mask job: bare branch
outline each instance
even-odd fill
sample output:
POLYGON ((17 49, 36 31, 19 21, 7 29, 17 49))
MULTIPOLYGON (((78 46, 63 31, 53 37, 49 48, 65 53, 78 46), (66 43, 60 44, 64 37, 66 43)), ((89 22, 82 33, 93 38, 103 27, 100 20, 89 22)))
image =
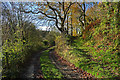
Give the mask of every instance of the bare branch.
POLYGON ((23 10, 24 11, 20 11, 22 12, 35 14, 41 13, 42 14, 49 18, 56 19, 55 17, 49 16, 45 13, 41 11, 35 12, 31 11, 27 11, 23 10))
POLYGON ((61 12, 51 6, 50 5, 48 1, 47 3, 49 8, 53 10, 54 11, 56 11, 61 21, 63 20, 63 19, 60 14, 61 12))
POLYGON ((77 3, 82 10, 83 11, 84 11, 81 5, 77 2, 77 3))
POLYGON ((76 2, 71 3, 70 1, 70 5, 65 9, 65 14, 67 14, 71 6, 72 5, 76 2))

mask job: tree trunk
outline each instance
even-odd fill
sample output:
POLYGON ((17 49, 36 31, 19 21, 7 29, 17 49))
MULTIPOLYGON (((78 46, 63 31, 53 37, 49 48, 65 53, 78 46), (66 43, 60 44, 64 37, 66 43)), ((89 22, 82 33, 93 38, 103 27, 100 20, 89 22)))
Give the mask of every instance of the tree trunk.
POLYGON ((71 13, 71 37, 73 35, 73 31, 72 20, 72 11, 71 13))
POLYGON ((118 8, 116 16, 117 20, 117 25, 118 29, 120 29, 120 25, 119 27, 120 23, 120 17, 119 13, 120 7, 120 2, 118 2, 117 5, 117 10, 118 8))
POLYGON ((9 69, 9 64, 8 53, 6 51, 5 57, 6 55, 6 59, 7 69, 9 69))
POLYGON ((68 35, 68 28, 69 30, 68 25, 68 14, 67 17, 67 31, 66 29, 68 35))
POLYGON ((85 15, 85 2, 83 3, 84 7, 84 29, 86 24, 85 15))

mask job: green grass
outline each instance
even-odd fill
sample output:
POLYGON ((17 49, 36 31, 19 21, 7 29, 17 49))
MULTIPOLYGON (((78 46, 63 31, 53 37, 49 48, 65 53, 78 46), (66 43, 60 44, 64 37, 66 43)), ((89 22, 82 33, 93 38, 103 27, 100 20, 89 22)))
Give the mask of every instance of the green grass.
MULTIPOLYGON (((98 57, 95 57, 93 56, 89 58, 89 56, 87 56, 93 52, 95 52, 95 50, 89 47, 88 48, 86 47, 81 47, 83 46, 79 47, 79 50, 78 48, 74 48, 68 51, 70 52, 66 53, 62 52, 64 53, 63 56, 64 58, 75 65, 75 66, 80 68, 89 73, 93 75, 97 78, 102 78, 104 76, 106 78, 112 78, 117 77, 119 76, 114 73, 119 73, 119 72, 118 68, 119 70, 118 64, 115 63, 110 61, 109 63, 109 59, 106 58, 110 58, 112 57, 112 53, 111 56, 109 54, 111 53, 107 54, 107 52, 105 52, 103 53, 107 55, 104 57, 104 56, 99 59, 97 58, 100 56, 99 53, 97 53, 98 57), (95 60, 94 62, 92 59, 93 57, 95 60), (65 54, 67 55, 65 58, 65 54), (101 60, 105 59, 104 60, 104 61, 101 60), (105 67, 107 68, 104 68, 105 67)), ((116 61, 115 61, 115 62, 119 63, 116 61)))
MULTIPOLYGON (((112 53, 110 57, 109 55, 110 53, 107 55, 107 54, 105 51, 104 54, 106 54, 107 56, 103 57, 102 56, 100 60, 97 60, 93 61, 92 59, 88 59, 87 56, 85 56, 88 54, 89 54, 93 53, 91 52, 87 51, 89 52, 85 52, 79 51, 81 50, 75 51, 78 49, 71 51, 75 53, 73 54, 77 56, 80 58, 79 61, 79 67, 85 71, 88 71, 86 72, 90 73, 95 76, 95 77, 100 78, 103 76, 107 78, 111 78, 119 76, 114 74, 117 73, 118 73, 120 72, 116 69, 120 68, 117 66, 119 65, 115 63, 110 60, 110 61, 105 57, 111 58, 112 57, 112 53), (104 59, 105 62, 100 62, 104 59), (103 68, 103 67, 107 67, 108 68, 103 68), (75 54, 76 51, 77 54, 75 54), (82 54, 87 54, 85 55, 82 54), (107 64, 105 63, 108 62, 107 64)), ((93 58, 95 59, 94 55, 93 57, 90 58, 93 58)), ((100 56, 98 52, 97 55, 99 55, 100 56)), ((98 57, 96 57, 96 59, 98 59, 98 57)), ((85 49, 81 48, 82 49, 84 50, 85 49)), ((119 62, 115 61, 116 62, 118 63, 119 62)))
POLYGON ((52 64, 51 60, 49 58, 49 50, 45 50, 41 55, 40 60, 41 69, 43 73, 43 77, 46 78, 61 78, 64 76, 60 73, 62 72, 59 72, 58 68, 57 70, 56 67, 53 65, 55 64, 52 64))

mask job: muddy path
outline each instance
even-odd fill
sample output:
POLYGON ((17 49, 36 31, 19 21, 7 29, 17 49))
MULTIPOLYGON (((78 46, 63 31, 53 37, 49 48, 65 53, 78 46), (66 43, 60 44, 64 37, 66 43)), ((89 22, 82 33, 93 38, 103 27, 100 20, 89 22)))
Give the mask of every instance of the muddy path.
MULTIPOLYGON (((63 78, 66 79, 84 79, 84 78, 92 80, 91 79, 97 80, 94 76, 89 73, 86 73, 88 72, 81 70, 83 69, 80 69, 73 64, 72 64, 69 62, 65 60, 61 57, 52 51, 49 52, 49 57, 51 61, 56 67, 64 76, 63 78)), ((36 78, 41 79, 39 78, 44 78, 42 74, 42 71, 39 69, 41 69, 40 64, 40 57, 43 51, 38 53, 37 53, 32 56, 26 64, 25 62, 25 66, 22 70, 22 74, 21 72, 20 75, 21 73, 20 78, 36 78)))
POLYGON ((42 78, 42 73, 40 69, 40 56, 42 52, 38 52, 40 53, 37 53, 33 55, 30 57, 29 62, 28 60, 25 64, 25 65, 24 69, 23 67, 21 73, 20 74, 20 78, 42 78))
MULTIPOLYGON (((78 68, 77 68, 72 64, 63 59, 59 56, 57 55, 52 51, 49 52, 49 57, 52 62, 56 67, 64 76, 63 78, 69 79, 73 79, 88 78, 93 78, 95 77, 90 74, 78 68)), ((42 53, 43 52, 40 52, 36 54, 31 57, 29 61, 24 65, 27 65, 23 68, 23 72, 21 74, 21 78, 43 78, 42 73, 43 72, 39 69, 41 69, 40 64, 40 57, 42 53)))

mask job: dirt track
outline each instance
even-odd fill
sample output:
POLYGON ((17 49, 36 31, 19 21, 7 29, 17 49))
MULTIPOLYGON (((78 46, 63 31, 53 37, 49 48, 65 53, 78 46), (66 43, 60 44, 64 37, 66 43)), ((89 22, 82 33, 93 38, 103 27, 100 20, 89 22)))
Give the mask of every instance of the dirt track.
MULTIPOLYGON (((86 78, 92 78, 94 77, 90 74, 82 70, 77 68, 72 64, 63 59, 59 56, 55 54, 52 52, 50 52, 49 57, 54 65, 55 65, 58 70, 59 68, 59 71, 65 76, 63 78, 75 79, 86 78)), ((40 69, 40 55, 43 53, 41 52, 39 53, 38 53, 32 56, 29 62, 28 60, 28 63, 26 63, 27 66, 23 68, 23 71, 25 71, 20 74, 22 74, 21 78, 43 78, 42 73, 40 69)))
POLYGON ((55 54, 51 52, 49 56, 53 64, 55 64, 55 65, 64 76, 64 78, 74 79, 87 78, 94 78, 92 75, 78 68, 77 68, 72 64, 61 58, 59 57, 61 56, 55 55, 55 54))
POLYGON ((23 78, 42 78, 42 72, 40 70, 40 54, 43 52, 40 52, 32 56, 30 60, 28 61, 26 61, 28 62, 24 64, 27 66, 24 67, 22 71, 24 72, 22 72, 20 77, 23 78))

